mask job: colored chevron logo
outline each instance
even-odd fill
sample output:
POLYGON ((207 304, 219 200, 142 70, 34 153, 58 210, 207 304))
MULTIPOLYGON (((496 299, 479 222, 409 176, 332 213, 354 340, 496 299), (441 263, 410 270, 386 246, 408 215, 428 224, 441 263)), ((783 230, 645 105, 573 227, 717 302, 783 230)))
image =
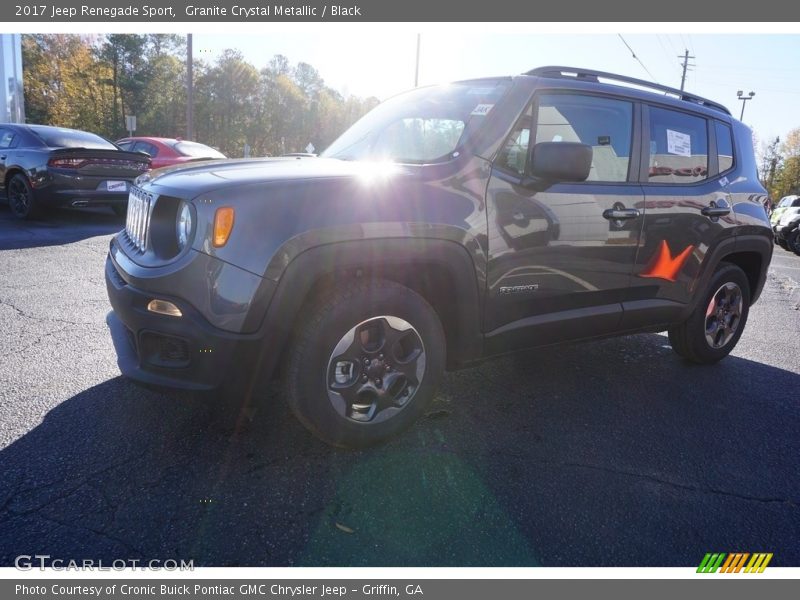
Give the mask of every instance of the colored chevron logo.
POLYGON ((640 277, 649 278, 659 278, 674 282, 677 278, 678 274, 694 248, 694 245, 689 245, 681 252, 677 256, 673 257, 670 249, 666 241, 662 240, 658 251, 649 264, 646 270, 640 273, 640 277))
POLYGON ((773 557, 773 553, 706 553, 697 570, 698 573, 737 573, 741 572, 748 573, 763 573, 773 557))

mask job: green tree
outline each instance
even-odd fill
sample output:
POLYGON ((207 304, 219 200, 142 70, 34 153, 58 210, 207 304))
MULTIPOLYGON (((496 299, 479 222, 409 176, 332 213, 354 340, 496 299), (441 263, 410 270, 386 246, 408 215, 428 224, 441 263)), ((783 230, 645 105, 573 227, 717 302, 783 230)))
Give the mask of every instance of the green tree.
POLYGON ((106 36, 105 41, 99 49, 99 57, 111 66, 111 77, 109 81, 112 87, 113 98, 112 103, 111 120, 107 127, 112 136, 117 137, 126 134, 125 117, 128 113, 134 115, 140 111, 145 100, 144 96, 147 58, 145 51, 148 43, 148 37, 144 35, 124 34, 111 34, 106 36))
MULTIPOLYGON (((177 138, 185 129, 186 97, 185 37, 172 34, 131 35, 119 34, 89 36, 40 34, 23 36, 24 88, 29 122, 66 126, 92 131, 114 140, 126 134, 124 115, 137 115, 137 134, 177 138)), ((215 146, 230 156, 241 156, 245 145, 249 145, 254 156, 303 151, 309 142, 321 151, 378 101, 373 98, 344 97, 326 85, 321 75, 313 66, 301 62, 294 67, 284 55, 275 55, 260 72, 237 51, 227 50, 213 63, 195 61, 195 120, 197 141, 215 146)))
POLYGON ((195 94, 196 131, 198 139, 217 147, 224 153, 231 156, 242 156, 243 146, 253 138, 254 112, 253 107, 259 100, 259 75, 257 70, 243 58, 240 52, 232 50, 225 50, 214 66, 199 65, 195 94))
POLYGON ((88 41, 80 36, 60 35, 25 35, 22 40, 23 60, 23 80, 27 118, 28 122, 47 124, 84 129, 102 134, 107 134, 106 125, 109 90, 105 82, 109 74, 108 66, 96 58, 88 41))
POLYGON ((800 193, 800 127, 789 132, 785 137, 784 141, 780 146, 780 153, 781 161, 777 164, 774 178, 774 182, 770 190, 773 200, 777 200, 786 195, 800 193))

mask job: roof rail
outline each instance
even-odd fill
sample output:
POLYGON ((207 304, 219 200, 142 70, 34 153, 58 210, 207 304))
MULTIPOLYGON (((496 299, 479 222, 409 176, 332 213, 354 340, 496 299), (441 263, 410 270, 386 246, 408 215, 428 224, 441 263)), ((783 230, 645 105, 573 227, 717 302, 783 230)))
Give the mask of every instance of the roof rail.
POLYGON ((527 71, 525 75, 553 78, 560 78, 598 82, 600 78, 626 83, 666 93, 682 100, 717 110, 731 116, 730 111, 723 105, 681 90, 635 78, 596 70, 557 66, 545 66, 527 71))

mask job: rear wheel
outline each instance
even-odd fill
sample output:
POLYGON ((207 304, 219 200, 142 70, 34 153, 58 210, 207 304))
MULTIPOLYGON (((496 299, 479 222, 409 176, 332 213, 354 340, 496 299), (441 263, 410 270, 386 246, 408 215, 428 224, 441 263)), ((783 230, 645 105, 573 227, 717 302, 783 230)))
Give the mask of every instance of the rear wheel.
POLYGON ((34 192, 27 178, 22 173, 16 173, 9 181, 7 187, 7 194, 9 206, 13 215, 19 219, 26 220, 30 220, 40 217, 43 211, 35 198, 34 192))
POLYGON ((353 282, 312 306, 301 318, 302 324, 292 346, 285 379, 288 403, 299 420, 318 437, 329 444, 345 447, 363 447, 384 441, 413 423, 432 399, 443 372, 445 359, 445 338, 438 316, 430 305, 414 291, 394 282, 375 280, 353 282))
POLYGON ((744 329, 749 312, 750 294, 749 283, 745 274, 740 268, 732 264, 723 262, 716 271, 703 298, 694 311, 686 321, 669 329, 669 339, 674 351, 685 359, 701 364, 712 364, 727 356, 736 345, 744 329))

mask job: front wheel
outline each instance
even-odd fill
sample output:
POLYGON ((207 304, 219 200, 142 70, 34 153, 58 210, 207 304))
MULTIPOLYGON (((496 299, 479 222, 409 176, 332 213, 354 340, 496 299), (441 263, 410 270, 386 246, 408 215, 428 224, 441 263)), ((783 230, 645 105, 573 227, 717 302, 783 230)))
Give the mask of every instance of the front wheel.
POLYGON ((315 435, 329 444, 344 447, 363 447, 382 442, 406 428, 420 416, 434 395, 444 369, 445 359, 445 337, 437 314, 427 301, 411 289, 389 280, 350 281, 300 315, 301 324, 292 346, 286 372, 286 390, 288 403, 299 420, 315 435))
POLYGON ((727 356, 736 345, 744 329, 749 312, 750 296, 750 289, 747 277, 738 266, 723 262, 718 267, 702 299, 688 319, 684 322, 669 329, 669 339, 674 351, 685 359, 701 364, 712 364, 727 356))
POLYGON ((789 234, 786 241, 787 249, 792 251, 796 254, 800 256, 800 227, 789 234))

